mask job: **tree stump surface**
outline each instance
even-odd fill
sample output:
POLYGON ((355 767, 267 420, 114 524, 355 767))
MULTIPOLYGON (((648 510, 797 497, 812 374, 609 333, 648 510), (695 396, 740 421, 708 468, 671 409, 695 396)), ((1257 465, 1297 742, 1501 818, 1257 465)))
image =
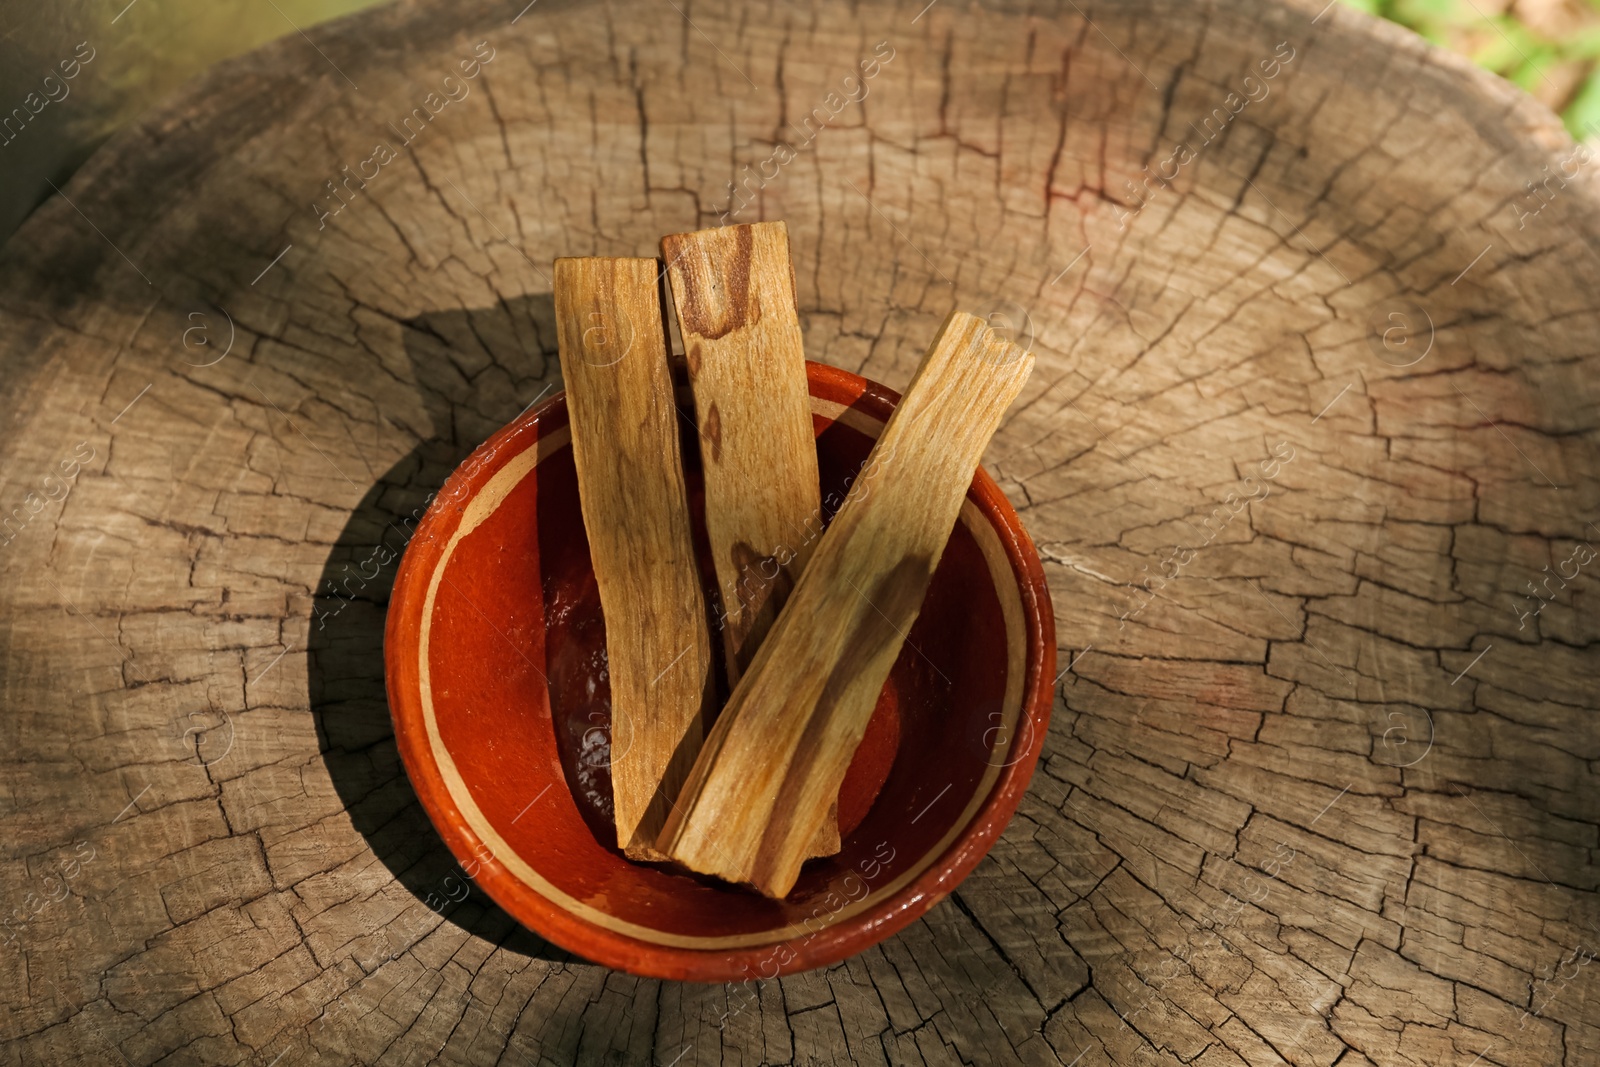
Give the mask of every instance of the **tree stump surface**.
POLYGON ((726 3, 423 2, 372 10, 226 62, 108 144, 0 250, 0 466, 0 880, 6 912, 0 1063, 620 1063, 1579 1065, 1600 1063, 1600 772, 1596 431, 1600 186, 1550 114, 1484 73, 1337 4, 1158 0, 745 6, 726 3), (660 235, 765 217, 789 222, 808 355, 899 387, 952 306, 993 314, 1036 351, 1038 367, 985 457, 1047 559, 1064 670, 1038 773, 1013 825, 960 891, 901 934, 833 968, 762 983, 758 997, 614 973, 573 958, 518 927, 478 892, 453 901, 453 868, 399 766, 383 693, 380 632, 393 565, 376 552, 478 442, 559 384, 549 272, 556 255, 653 255, 660 235))

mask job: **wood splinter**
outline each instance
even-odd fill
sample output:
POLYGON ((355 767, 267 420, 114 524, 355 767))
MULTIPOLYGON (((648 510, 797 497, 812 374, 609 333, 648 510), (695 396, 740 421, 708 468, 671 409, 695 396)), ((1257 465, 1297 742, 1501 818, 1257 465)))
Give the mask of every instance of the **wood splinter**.
POLYGON ((868 723, 880 691, 920 607, 984 448, 1032 369, 1033 355, 996 337, 981 318, 957 311, 947 319, 772 629, 705 742, 658 840, 659 849, 694 870, 751 885, 772 898, 790 892, 868 723))
POLYGON ((712 694, 711 645, 691 534, 690 515, 680 457, 678 419, 669 369, 657 263, 654 259, 561 258, 554 264, 554 294, 560 362, 565 383, 580 501, 604 617, 611 689, 611 768, 618 844, 631 859, 663 859, 654 845, 661 826, 701 744, 712 694))
MULTIPOLYGON (((783 222, 762 222, 667 236, 661 239, 695 402, 704 479, 706 524, 721 601, 720 625, 730 685, 736 685, 762 644, 814 550, 822 516, 817 455, 787 229, 783 222)), ((831 855, 840 849, 836 799, 818 830, 810 855, 831 855)))

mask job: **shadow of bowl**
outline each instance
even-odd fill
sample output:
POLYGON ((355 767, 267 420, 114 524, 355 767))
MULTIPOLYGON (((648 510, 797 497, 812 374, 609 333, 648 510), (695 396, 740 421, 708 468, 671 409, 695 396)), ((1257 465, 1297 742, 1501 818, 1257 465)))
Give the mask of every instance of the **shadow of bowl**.
MULTIPOLYGON (((552 391, 560 384, 546 375, 555 369, 553 311, 548 293, 492 308, 430 314, 405 323, 404 344, 428 427, 406 428, 398 414, 388 418, 420 438, 411 452, 376 479, 350 515, 327 558, 313 602, 308 653, 309 699, 321 753, 333 784, 353 824, 379 860, 407 890, 460 928, 529 956, 554 961, 572 960, 571 954, 540 939, 470 885, 429 820, 405 774, 397 748, 385 690, 383 662, 383 627, 399 560, 435 490, 475 446, 523 407, 514 398, 552 391)), ((386 940, 398 955, 416 935, 396 929, 386 940)))

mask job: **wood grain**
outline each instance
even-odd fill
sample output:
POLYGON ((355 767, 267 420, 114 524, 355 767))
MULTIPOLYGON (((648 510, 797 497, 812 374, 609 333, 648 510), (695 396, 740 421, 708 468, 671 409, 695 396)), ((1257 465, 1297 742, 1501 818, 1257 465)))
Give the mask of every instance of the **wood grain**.
POLYGON ((306 31, 228 60, 106 145, 0 249, 0 983, 0 1063, 411 1064, 552 1063, 1367 1067, 1586 1067, 1600 1060, 1600 965, 1576 966, 1600 926, 1594 857, 1600 833, 1600 570, 1567 563, 1598 521, 1600 200, 1591 163, 1519 229, 1529 192, 1575 151, 1557 119, 1509 86, 1376 20, 1322 0, 1008 2, 888 4, 680 5, 635 3, 503 5, 413 0, 306 31), (1047 561, 1064 675, 1037 774, 1007 835, 946 901, 884 944, 828 970, 724 987, 637 980, 574 959, 517 930, 477 891, 457 902, 457 871, 419 809, 395 753, 380 668, 384 603, 404 536, 458 461, 531 402, 560 388, 548 261, 557 254, 654 255, 661 235, 764 218, 788 219, 808 355, 902 389, 948 310, 1009 301, 1032 319, 1037 369, 985 458, 1047 561), (407 150, 388 131, 484 41, 495 57, 407 150), (312 208, 381 138, 398 154, 323 230, 312 208), (1217 136, 1248 71, 1265 86, 1217 136))
POLYGON ((1033 355, 995 336, 984 319, 954 311, 935 339, 775 625, 726 705, 685 783, 658 842, 660 849, 694 870, 751 885, 770 896, 783 898, 792 888, 871 717, 877 697, 916 617, 979 460, 1001 418, 1033 370, 1033 355))
POLYGON ((742 676, 810 557, 815 543, 805 532, 822 520, 821 496, 787 230, 782 221, 726 227, 664 237, 661 243, 694 396, 705 482, 706 520, 722 605, 720 618, 731 686, 742 676))
MULTIPOLYGON (((714 622, 720 628, 730 687, 736 685, 766 636, 813 551, 823 514, 803 348, 786 224, 771 222, 718 228, 663 237, 662 246, 694 396, 705 488, 706 520, 720 601, 714 622)), ((840 847, 836 801, 819 827, 810 855, 833 855, 840 847)))
POLYGON ((668 363, 658 266, 652 259, 584 257, 555 260, 555 316, 581 504, 605 621, 611 692, 611 766, 618 844, 634 859, 661 859, 655 839, 701 744, 714 696, 710 636, 695 555, 679 443, 679 420, 668 363))

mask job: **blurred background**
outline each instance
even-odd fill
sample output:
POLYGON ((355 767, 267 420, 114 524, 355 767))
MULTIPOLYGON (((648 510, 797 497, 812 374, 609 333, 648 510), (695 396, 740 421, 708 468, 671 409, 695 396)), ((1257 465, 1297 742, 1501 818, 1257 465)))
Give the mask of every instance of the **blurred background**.
POLYGON ((76 169, 111 132, 139 116, 205 68, 271 40, 375 4, 379 0, 132 0, 0 0, 0 242, 8 238, 23 219, 76 169))
MULTIPOLYGON (((0 242, 111 133, 142 113, 206 67, 270 40, 373 5, 377 0, 89 0, 0 0, 0 242)), ((1338 0, 1347 6, 1394 21, 1514 82, 1559 113, 1576 138, 1593 141, 1600 129, 1600 0, 1338 0)))
POLYGON ((1561 115, 1569 131, 1579 140, 1593 140, 1600 127, 1600 74, 1596 61, 1600 56, 1600 0, 1342 0, 1348 6, 1401 24, 1440 46, 1465 54, 1478 64, 1515 83, 1561 115))

